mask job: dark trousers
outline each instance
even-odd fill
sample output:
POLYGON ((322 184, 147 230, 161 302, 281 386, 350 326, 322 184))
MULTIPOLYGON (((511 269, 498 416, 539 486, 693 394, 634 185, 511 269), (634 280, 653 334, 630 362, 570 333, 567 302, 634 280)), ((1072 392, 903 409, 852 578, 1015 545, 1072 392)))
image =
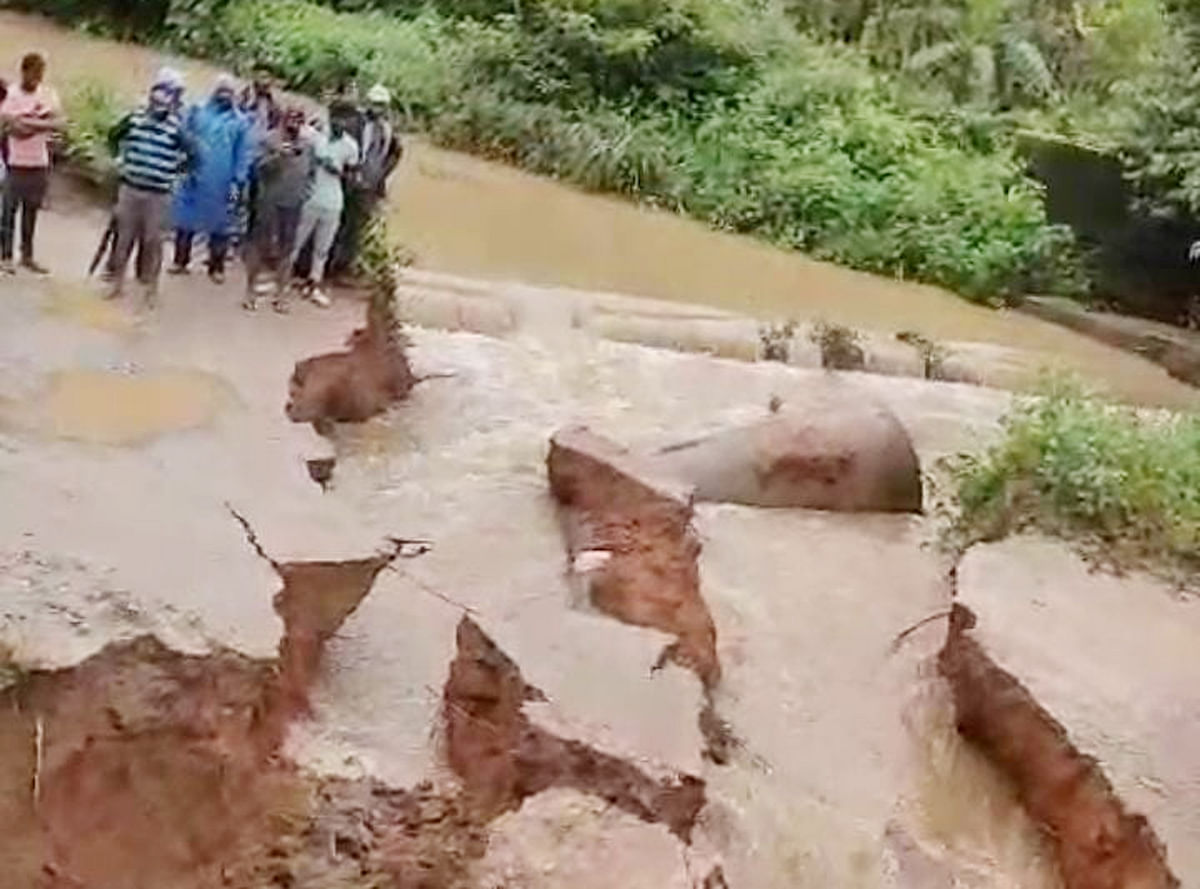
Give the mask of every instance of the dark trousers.
POLYGON ((252 288, 258 275, 264 270, 271 270, 282 279, 288 275, 287 264, 293 252, 301 215, 302 206, 280 205, 264 202, 255 207, 254 222, 245 254, 248 288, 252 288))
POLYGON ((345 207, 330 259, 329 274, 336 277, 353 275, 356 271, 364 233, 381 200, 375 192, 356 188, 347 189, 345 207))
POLYGON ((13 260, 16 220, 19 211, 21 217, 20 236, 21 257, 23 261, 32 261, 34 252, 34 240, 38 214, 44 201, 49 181, 49 172, 47 168, 10 168, 4 187, 2 203, 0 207, 0 260, 9 261, 13 260))
MULTIPOLYGON (((208 253, 207 268, 210 273, 224 273, 230 239, 228 235, 208 234, 208 253)), ((174 263, 177 268, 186 268, 191 262, 193 245, 196 233, 180 229, 176 231, 174 263)))

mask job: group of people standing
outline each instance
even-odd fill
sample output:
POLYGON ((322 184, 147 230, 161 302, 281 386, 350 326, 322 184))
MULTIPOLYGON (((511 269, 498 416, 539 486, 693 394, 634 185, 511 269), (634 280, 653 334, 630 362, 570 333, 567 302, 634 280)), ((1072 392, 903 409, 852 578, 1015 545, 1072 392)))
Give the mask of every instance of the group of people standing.
POLYGON ((188 274, 196 239, 207 240, 207 273, 214 282, 223 283, 230 248, 242 246, 246 273, 245 308, 255 309, 260 298, 269 294, 276 310, 287 311, 293 281, 299 271, 297 291, 321 307, 330 305, 322 286, 327 274, 352 271, 364 228, 401 156, 401 145, 389 118, 390 94, 381 84, 370 89, 365 109, 346 97, 330 104, 326 116, 307 116, 302 106, 281 104, 269 80, 259 76, 239 98, 233 79, 219 76, 206 102, 185 109, 183 79, 169 67, 157 74, 145 105, 126 116, 110 133, 110 144, 118 159, 120 186, 114 218, 116 242, 108 268, 113 298, 123 294, 125 270, 135 246, 139 252, 137 275, 147 302, 155 299, 161 264, 162 232, 168 221, 175 231, 172 274, 188 274))
MULTIPOLYGON (((171 274, 189 274, 196 243, 206 241, 206 270, 213 283, 224 283, 230 251, 241 248, 246 272, 245 308, 254 309, 265 295, 278 311, 286 311, 293 291, 324 307, 330 302, 323 288, 326 276, 352 273, 367 223, 385 192, 387 179, 401 159, 401 144, 390 118, 391 96, 383 85, 372 86, 361 105, 351 90, 330 103, 324 114, 308 114, 302 104, 282 102, 267 77, 258 77, 240 94, 232 77, 219 76, 205 101, 187 104, 184 77, 172 68, 163 68, 154 76, 145 103, 123 117, 109 134, 109 145, 117 160, 119 187, 106 242, 112 244, 104 269, 112 299, 124 295, 127 266, 136 251, 136 276, 148 305, 157 299, 166 234, 174 232, 171 274)), ((20 267, 41 275, 48 271, 34 258, 35 223, 48 186, 52 138, 64 126, 58 95, 43 83, 46 65, 41 55, 31 54, 22 60, 20 81, 4 93, 0 81, 0 176, 4 184, 0 209, 0 273, 15 274, 16 218, 20 215, 20 267)))

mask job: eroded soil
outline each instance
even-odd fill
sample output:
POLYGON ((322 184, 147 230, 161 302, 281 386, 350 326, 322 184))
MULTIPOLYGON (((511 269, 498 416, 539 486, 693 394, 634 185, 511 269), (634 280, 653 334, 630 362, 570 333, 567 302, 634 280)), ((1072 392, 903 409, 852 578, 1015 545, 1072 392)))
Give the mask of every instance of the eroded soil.
POLYGON ((1164 847, 1144 817, 1127 811, 1097 762, 1074 747, 1063 728, 1013 676, 996 665, 979 643, 968 634, 977 620, 969 609, 957 604, 951 615, 947 641, 939 657, 939 668, 951 685, 959 730, 1010 778, 1026 810, 1054 841, 1065 889, 1171 889, 1181 884, 1168 868, 1164 847))
POLYGON ((355 561, 277 563, 264 552, 248 523, 237 514, 254 549, 272 564, 284 584, 273 602, 285 628, 276 658, 255 660, 226 649, 192 656, 173 651, 150 635, 111 645, 75 667, 54 671, 5 671, 10 682, 0 700, 0 859, 6 863, 5 885, 26 889, 107 889, 340 886, 448 889, 470 886, 469 865, 485 853, 487 823, 549 787, 568 787, 596 796, 650 823, 662 823, 686 843, 705 800, 703 780, 689 776, 656 780, 625 761, 534 727, 520 707, 541 694, 526 684, 517 667, 470 619, 463 619, 444 692, 445 754, 462 787, 393 789, 372 780, 325 779, 301 772, 279 754, 289 722, 307 710, 307 692, 318 672, 324 645, 369 592, 378 574, 399 557, 422 554, 426 547, 394 540, 385 552, 355 561))

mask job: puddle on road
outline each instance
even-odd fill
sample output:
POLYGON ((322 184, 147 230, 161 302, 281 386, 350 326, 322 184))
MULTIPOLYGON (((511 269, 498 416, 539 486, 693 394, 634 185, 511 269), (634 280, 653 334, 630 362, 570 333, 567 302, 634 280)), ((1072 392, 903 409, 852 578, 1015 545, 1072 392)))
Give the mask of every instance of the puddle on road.
POLYGON ((98 444, 119 445, 140 444, 169 433, 206 426, 234 400, 233 390, 223 379, 200 371, 176 370, 144 374, 129 374, 105 371, 73 370, 54 374, 36 406, 35 430, 46 436, 98 444))

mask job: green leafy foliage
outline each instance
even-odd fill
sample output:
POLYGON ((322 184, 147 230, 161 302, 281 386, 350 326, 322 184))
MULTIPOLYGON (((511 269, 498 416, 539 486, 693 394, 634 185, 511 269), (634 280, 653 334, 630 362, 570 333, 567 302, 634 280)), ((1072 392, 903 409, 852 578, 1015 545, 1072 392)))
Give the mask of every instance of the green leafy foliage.
POLYGON ((1200 415, 1140 414, 1091 397, 1071 383, 1053 382, 1042 396, 1025 401, 1005 422, 1003 438, 983 455, 959 458, 952 466, 960 513, 953 533, 963 543, 996 538, 1028 527, 1080 539, 1094 552, 1119 566, 1147 565, 1192 583, 1200 580, 1200 415))
POLYGON ((127 109, 114 90, 97 80, 84 80, 69 84, 64 96, 67 127, 63 142, 65 155, 75 169, 88 175, 98 184, 107 184, 115 178, 115 163, 109 152, 107 135, 127 109))
POLYGON ((752 234, 862 269, 941 284, 978 299, 996 298, 1030 289, 1073 293, 1078 277, 1061 273, 1071 262, 1070 238, 1046 223, 1039 193, 1007 147, 965 148, 961 129, 911 114, 860 58, 796 35, 764 37, 757 55, 744 52, 744 33, 720 24, 702 31, 701 21, 723 21, 714 11, 638 2, 619 15, 603 3, 588 11, 547 2, 518 16, 504 12, 484 23, 472 18, 448 19, 427 9, 403 20, 375 11, 348 14, 300 0, 235 0, 209 26, 208 53, 234 59, 241 67, 265 66, 299 88, 313 91, 352 74, 361 82, 384 81, 404 108, 441 143, 508 161, 594 189, 619 192, 694 215, 720 228, 752 234))

